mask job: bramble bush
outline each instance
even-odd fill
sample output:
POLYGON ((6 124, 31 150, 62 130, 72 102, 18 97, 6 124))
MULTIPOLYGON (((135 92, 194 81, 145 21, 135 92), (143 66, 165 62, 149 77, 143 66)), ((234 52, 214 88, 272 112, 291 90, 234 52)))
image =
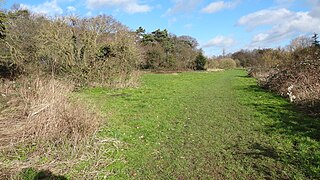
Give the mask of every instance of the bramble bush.
POLYGON ((307 109, 313 114, 319 114, 320 110, 320 77, 319 79, 320 71, 320 48, 316 46, 312 46, 312 42, 310 38, 306 37, 299 37, 290 42, 292 43, 285 48, 271 49, 263 49, 248 51, 240 51, 233 54, 232 57, 238 59, 242 65, 248 69, 249 75, 257 78, 260 85, 267 89, 277 93, 282 96, 287 97, 293 102, 307 109))
POLYGON ((80 85, 84 85, 99 84, 103 86, 117 86, 131 82, 131 77, 134 75, 141 60, 140 50, 136 42, 136 36, 123 25, 110 16, 101 15, 93 18, 59 17, 50 19, 37 15, 32 15, 26 10, 7 13, 8 21, 6 28, 6 37, 1 43, 2 47, 0 51, 1 57, 0 62, 3 72, 7 69, 7 73, 1 73, 16 79, 20 75, 53 75, 57 78, 66 78, 71 80, 80 85))
POLYGON ((270 74, 263 85, 266 88, 276 92, 283 96, 289 96, 290 100, 309 109, 315 113, 319 113, 320 91, 320 48, 314 47, 307 47, 309 48, 299 49, 293 52, 291 56, 291 60, 284 63, 280 65, 274 73, 270 74))

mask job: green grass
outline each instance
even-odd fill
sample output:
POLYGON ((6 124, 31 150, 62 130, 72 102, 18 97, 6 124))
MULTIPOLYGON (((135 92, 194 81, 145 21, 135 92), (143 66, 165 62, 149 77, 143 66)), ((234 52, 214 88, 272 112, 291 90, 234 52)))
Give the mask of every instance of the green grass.
POLYGON ((130 178, 145 179, 209 179, 213 177, 219 179, 231 178, 236 179, 320 179, 320 130, 319 119, 309 117, 296 109, 284 99, 264 91, 257 86, 254 79, 246 77, 246 72, 242 70, 229 70, 231 71, 209 73, 203 72, 182 73, 178 75, 168 74, 145 74, 142 79, 140 88, 112 90, 98 88, 85 90, 81 94, 84 98, 100 108, 100 111, 108 117, 107 123, 99 133, 100 138, 109 138, 122 142, 106 146, 104 156, 109 156, 113 163, 104 168, 111 172, 110 179, 126 179, 130 178))

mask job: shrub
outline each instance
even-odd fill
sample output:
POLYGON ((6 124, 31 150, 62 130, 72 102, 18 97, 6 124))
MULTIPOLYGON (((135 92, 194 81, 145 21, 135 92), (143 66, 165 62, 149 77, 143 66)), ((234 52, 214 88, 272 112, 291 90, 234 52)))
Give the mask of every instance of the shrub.
POLYGON ((218 60, 214 59, 209 59, 207 62, 207 68, 210 69, 218 69, 219 64, 218 60))
POLYGON ((125 84, 130 78, 131 74, 135 72, 139 63, 141 58, 140 51, 135 42, 135 37, 126 27, 122 25, 110 16, 100 16, 93 18, 85 19, 69 18, 61 18, 48 22, 49 25, 44 24, 39 41, 40 45, 39 49, 41 57, 45 57, 45 67, 47 72, 55 71, 59 76, 67 76, 77 83, 88 85, 93 84, 100 84, 106 86, 119 86, 119 84, 125 84), (68 26, 70 22, 74 25, 72 27, 68 26))
POLYGON ((225 58, 218 60, 219 63, 218 68, 223 69, 231 69, 236 68, 236 63, 233 59, 229 58, 225 58))
POLYGON ((129 81, 132 81, 131 76, 137 69, 137 65, 141 62, 140 50, 136 42, 136 36, 112 17, 103 15, 92 18, 60 17, 53 19, 49 19, 36 15, 32 15, 27 12, 21 13, 17 12, 10 13, 6 34, 7 38, 2 44, 0 51, 1 56, 0 65, 9 67, 17 67, 10 71, 11 76, 23 74, 23 75, 38 74, 52 74, 59 77, 67 78, 81 85, 99 84, 103 86, 119 86, 119 84, 125 84, 129 81))
POLYGON ((223 58, 221 59, 213 59, 208 61, 207 66, 208 68, 213 69, 232 69, 237 67, 237 62, 234 60, 230 58, 223 58))
POLYGON ((299 49, 293 52, 291 60, 284 63, 279 66, 277 71, 273 73, 268 77, 264 86, 265 87, 280 94, 280 95, 289 97, 291 101, 304 106, 310 108, 319 112, 320 92, 320 78, 319 80, 320 72, 320 48, 308 47, 310 48, 299 49))

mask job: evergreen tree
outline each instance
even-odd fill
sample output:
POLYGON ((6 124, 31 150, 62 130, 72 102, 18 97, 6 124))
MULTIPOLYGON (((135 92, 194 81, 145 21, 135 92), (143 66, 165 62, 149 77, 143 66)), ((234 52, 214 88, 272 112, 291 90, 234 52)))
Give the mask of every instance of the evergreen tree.
POLYGON ((315 47, 320 47, 320 44, 318 40, 319 37, 317 33, 314 33, 313 37, 312 38, 314 39, 313 44, 315 47))
POLYGON ((205 70, 205 67, 207 60, 206 58, 203 54, 201 50, 196 58, 195 62, 195 66, 196 70, 205 70))

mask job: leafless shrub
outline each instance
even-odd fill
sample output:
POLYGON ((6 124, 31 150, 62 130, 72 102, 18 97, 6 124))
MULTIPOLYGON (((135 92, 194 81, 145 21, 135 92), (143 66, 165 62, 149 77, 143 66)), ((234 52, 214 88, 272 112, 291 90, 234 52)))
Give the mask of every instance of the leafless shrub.
POLYGON ((320 72, 320 48, 308 47, 310 48, 300 49, 295 51, 292 55, 291 61, 288 61, 279 66, 277 71, 273 73, 268 77, 264 86, 271 90, 279 93, 280 95, 287 96, 294 102, 306 106, 315 107, 319 105, 320 99, 320 78, 319 80, 320 72))
POLYGON ((311 47, 311 42, 310 38, 304 37, 299 37, 291 41, 293 42, 285 49, 277 48, 279 49, 261 49, 249 51, 240 51, 233 54, 232 57, 239 60, 242 65, 248 68, 248 72, 249 76, 257 78, 260 85, 270 90, 290 99, 294 103, 301 105, 314 112, 319 112, 320 92, 319 94, 320 88, 320 49, 317 47, 311 47))
POLYGON ((230 58, 223 58, 221 59, 213 59, 208 61, 207 66, 210 69, 229 69, 236 68, 237 66, 237 62, 234 60, 230 58))
POLYGON ((207 61, 206 68, 209 69, 218 69, 219 63, 216 59, 210 59, 207 61))
POLYGON ((119 83, 128 84, 127 81, 133 81, 130 78, 135 71, 142 58, 139 47, 136 42, 136 35, 128 30, 127 28, 112 17, 103 15, 91 18, 65 17, 47 18, 31 14, 27 11, 16 11, 8 14, 8 18, 6 38, 0 42, 1 46, 0 51, 0 64, 1 72, 7 72, 0 74, 2 78, 15 77, 22 75, 54 74, 56 76, 65 78, 74 81, 79 86, 94 84, 99 84, 102 86, 119 86, 119 83))
POLYGON ((74 17, 69 17, 59 18, 48 22, 49 24, 44 24, 41 31, 38 42, 40 43, 40 55, 43 59, 44 65, 48 72, 54 71, 59 75, 68 77, 78 83, 86 85, 95 84, 99 84, 109 86, 116 86, 120 83, 126 84, 126 80, 130 80, 130 76, 134 73, 141 58, 139 49, 135 42, 135 35, 129 32, 129 30, 110 16, 100 16, 92 18, 86 19, 81 19, 74 17))

